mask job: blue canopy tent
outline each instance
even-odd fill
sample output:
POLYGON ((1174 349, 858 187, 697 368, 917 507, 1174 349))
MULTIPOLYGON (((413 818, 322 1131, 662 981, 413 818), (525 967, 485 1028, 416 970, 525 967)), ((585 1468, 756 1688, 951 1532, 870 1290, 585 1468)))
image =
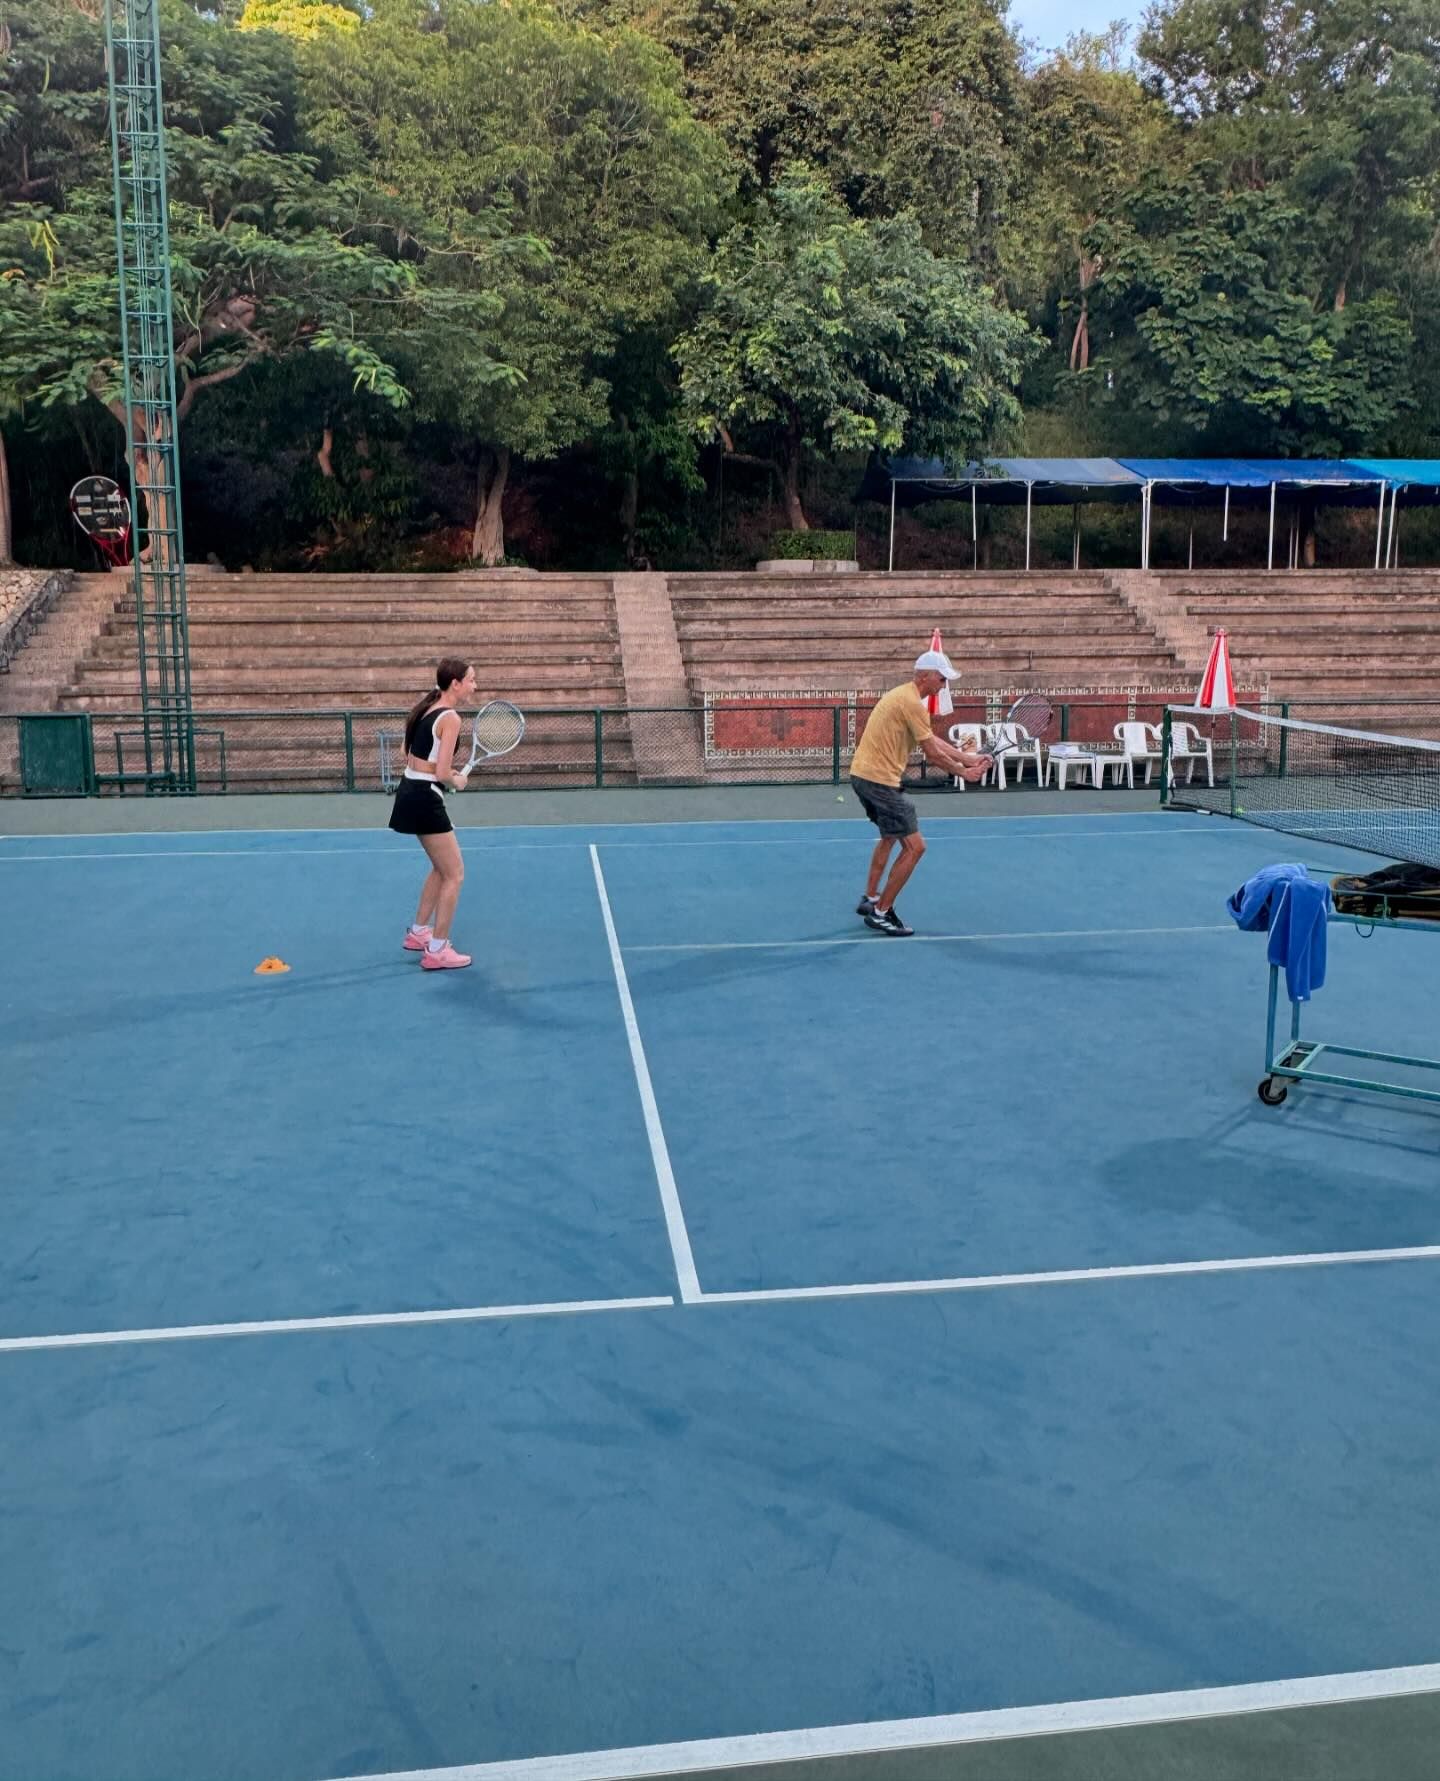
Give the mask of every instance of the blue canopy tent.
POLYGON ((1144 479, 1111 458, 998 458, 952 470, 939 459, 872 460, 858 495, 860 499, 890 498, 889 569, 894 569, 895 519, 897 506, 913 507, 931 501, 971 498, 972 544, 978 549, 977 501, 983 499, 987 504, 1024 505, 1026 509, 1025 568, 1029 570, 1031 550, 1031 512, 1033 505, 1071 505, 1075 510, 1073 558, 1078 568, 1079 546, 1079 504, 1091 500, 1140 499, 1144 479))
POLYGON ((1382 567, 1382 540, 1384 566, 1393 565, 1397 555, 1396 520, 1399 496, 1404 493, 1411 504, 1440 504, 1440 463, 1435 460, 1397 459, 1355 459, 1356 467, 1381 478, 1375 564, 1376 568, 1382 567), (1388 537, 1386 531, 1385 514, 1387 490, 1390 497, 1388 537))
MULTIPOLYGON (((1281 490, 1323 490, 1328 500, 1354 499, 1363 489, 1367 500, 1376 488, 1377 476, 1355 461, 1342 460, 1183 459, 1128 459, 1120 461, 1144 481, 1141 568, 1149 568, 1151 524, 1155 494, 1161 488, 1173 498, 1195 502, 1210 499, 1209 490, 1224 490, 1224 535, 1228 536, 1229 508, 1233 494, 1252 501, 1268 497, 1270 516, 1267 568, 1273 569, 1277 494, 1281 490)), ((1297 530, 1292 521, 1290 567, 1296 567, 1297 530)))
MULTIPOLYGON (((1222 500, 1227 538, 1232 498, 1250 506, 1268 502, 1270 518, 1267 567, 1274 568, 1277 499, 1280 492, 1309 493, 1331 504, 1378 503, 1376 568, 1394 561, 1396 503, 1402 491, 1411 502, 1440 503, 1440 460, 1328 459, 997 458, 952 469, 940 459, 872 459, 857 498, 890 500, 890 569, 894 568, 896 510, 933 501, 970 498, 973 542, 978 552, 977 503, 1026 506, 1025 568, 1031 564, 1031 510, 1034 505, 1072 505, 1075 510, 1073 564, 1079 568, 1080 504, 1091 501, 1138 500, 1141 508, 1140 567, 1149 568, 1152 519, 1155 499, 1195 506, 1222 500), (1389 493, 1389 534, 1385 528, 1389 493)), ((1298 516, 1291 519, 1289 565, 1298 566, 1300 530, 1298 516)))

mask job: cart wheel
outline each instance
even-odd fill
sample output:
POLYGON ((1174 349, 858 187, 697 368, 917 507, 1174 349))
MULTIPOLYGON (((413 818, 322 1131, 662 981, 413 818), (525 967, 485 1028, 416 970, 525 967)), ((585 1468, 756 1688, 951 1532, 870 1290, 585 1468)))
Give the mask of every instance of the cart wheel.
POLYGON ((1272 1076, 1268 1076, 1258 1084, 1258 1096, 1267 1105, 1278 1106, 1286 1100, 1289 1088, 1281 1081, 1272 1076))

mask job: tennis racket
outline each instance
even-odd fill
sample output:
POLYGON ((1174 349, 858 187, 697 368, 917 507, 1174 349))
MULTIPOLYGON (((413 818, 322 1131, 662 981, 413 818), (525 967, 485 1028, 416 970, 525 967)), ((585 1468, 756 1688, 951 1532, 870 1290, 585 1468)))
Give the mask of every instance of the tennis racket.
POLYGON ((994 729, 996 740, 982 745, 979 751, 993 759, 1019 748, 1028 747, 1028 742, 1043 738, 1054 717, 1053 707, 1041 694, 1032 692, 1017 698, 994 729), (1024 739, 1017 735, 1018 730, 1025 733, 1024 739))
POLYGON ((468 775, 480 760, 500 757, 512 751, 519 745, 525 734, 525 718, 518 708, 506 701, 496 700, 488 703, 477 712, 472 722, 472 740, 470 756, 462 772, 468 775))
POLYGON ((100 553, 111 567, 121 567, 127 560, 132 527, 132 515, 129 501, 112 479, 101 475, 84 477, 73 486, 69 498, 69 507, 75 522, 95 544, 100 553))

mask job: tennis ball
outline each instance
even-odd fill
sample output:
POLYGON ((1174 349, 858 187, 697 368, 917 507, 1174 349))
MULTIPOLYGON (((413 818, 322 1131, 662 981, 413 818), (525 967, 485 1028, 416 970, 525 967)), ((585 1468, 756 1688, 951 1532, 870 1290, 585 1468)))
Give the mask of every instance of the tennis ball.
POLYGON ((1244 807, 1236 806, 1236 815, 1244 815, 1245 811, 1244 807))

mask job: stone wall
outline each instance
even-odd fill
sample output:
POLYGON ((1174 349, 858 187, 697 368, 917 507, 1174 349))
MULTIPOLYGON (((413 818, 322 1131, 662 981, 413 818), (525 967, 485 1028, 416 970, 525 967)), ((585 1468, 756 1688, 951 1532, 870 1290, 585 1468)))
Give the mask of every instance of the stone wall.
POLYGON ((6 665, 13 650, 24 639, 10 635, 17 620, 21 620, 21 630, 28 634, 30 626, 22 616, 30 612, 37 621, 51 607, 73 578, 70 571, 0 567, 0 666, 6 665))

